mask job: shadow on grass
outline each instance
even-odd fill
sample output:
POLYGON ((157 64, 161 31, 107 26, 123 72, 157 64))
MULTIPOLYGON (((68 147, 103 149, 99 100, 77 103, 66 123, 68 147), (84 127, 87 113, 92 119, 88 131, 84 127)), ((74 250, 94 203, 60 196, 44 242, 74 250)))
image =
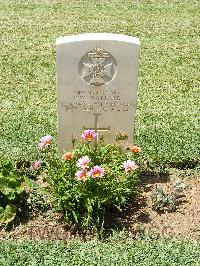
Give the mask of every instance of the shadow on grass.
POLYGON ((200 161, 194 160, 185 160, 181 161, 173 162, 169 163, 169 167, 174 168, 181 170, 193 169, 199 166, 200 165, 200 161))

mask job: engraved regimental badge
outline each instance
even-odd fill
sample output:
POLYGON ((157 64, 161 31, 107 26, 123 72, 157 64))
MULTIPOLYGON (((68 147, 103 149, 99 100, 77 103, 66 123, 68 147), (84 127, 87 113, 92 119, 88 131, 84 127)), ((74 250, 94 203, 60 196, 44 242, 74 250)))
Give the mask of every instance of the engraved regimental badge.
POLYGON ((92 86, 100 86, 105 85, 112 81, 114 78, 116 74, 116 66, 117 66, 115 58, 110 54, 103 49, 99 47, 96 47, 96 48, 91 51, 90 51, 82 57, 79 63, 79 73, 83 81, 92 86))

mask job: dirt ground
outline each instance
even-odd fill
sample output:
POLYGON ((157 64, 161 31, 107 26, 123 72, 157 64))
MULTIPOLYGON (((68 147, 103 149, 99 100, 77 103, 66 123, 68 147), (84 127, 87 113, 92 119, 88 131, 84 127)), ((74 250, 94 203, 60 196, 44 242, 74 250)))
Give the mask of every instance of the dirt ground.
MULTIPOLYGON (((152 234, 163 237, 171 237, 181 239, 189 238, 192 239, 200 239, 200 176, 196 173, 193 175, 188 175, 187 171, 178 171, 174 170, 169 175, 165 175, 157 173, 147 173, 141 178, 142 193, 140 199, 130 205, 127 211, 118 217, 116 214, 115 221, 107 230, 118 227, 117 224, 121 226, 125 232, 134 237, 138 234, 147 235, 152 234), (184 183, 191 188, 182 193, 176 212, 170 212, 167 208, 164 212, 159 212, 152 209, 151 193, 161 186, 165 191, 169 191, 177 177, 184 177, 184 183)), ((49 210, 41 215, 37 215, 26 221, 13 225, 10 229, 0 228, 0 240, 5 239, 28 240, 39 240, 44 239, 55 240, 72 239, 75 237, 80 236, 73 227, 65 224, 61 214, 49 210)))
POLYGON ((129 224, 129 228, 136 232, 141 231, 141 233, 147 234, 152 232, 159 235, 163 237, 174 237, 179 239, 188 238, 196 239, 200 239, 200 176, 195 175, 195 177, 187 178, 184 179, 184 183, 190 187, 189 189, 183 192, 180 196, 179 203, 175 212, 171 212, 167 210, 162 212, 158 212, 152 209, 151 193, 161 186, 165 191, 169 191, 172 185, 177 178, 175 174, 173 174, 167 178, 163 177, 165 178, 147 176, 144 180, 143 200, 144 204, 134 213, 130 216, 128 220, 129 224))

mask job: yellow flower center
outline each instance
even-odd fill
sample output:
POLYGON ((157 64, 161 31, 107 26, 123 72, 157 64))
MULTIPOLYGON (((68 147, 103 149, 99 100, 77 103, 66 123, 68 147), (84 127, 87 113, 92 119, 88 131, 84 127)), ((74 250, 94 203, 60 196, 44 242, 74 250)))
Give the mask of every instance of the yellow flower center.
POLYGON ((99 177, 101 175, 99 173, 95 173, 94 175, 95 177, 99 177))

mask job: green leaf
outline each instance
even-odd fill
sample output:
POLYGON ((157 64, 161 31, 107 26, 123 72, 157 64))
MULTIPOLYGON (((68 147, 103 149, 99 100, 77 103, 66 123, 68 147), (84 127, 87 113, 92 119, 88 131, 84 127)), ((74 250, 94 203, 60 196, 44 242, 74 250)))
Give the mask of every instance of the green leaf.
POLYGON ((73 210, 72 212, 73 216, 76 222, 77 223, 78 223, 78 219, 76 214, 73 210))
POLYGON ((115 204, 114 205, 121 213, 122 211, 122 209, 120 208, 121 207, 115 204))
POLYGON ((0 190, 3 194, 7 196, 9 200, 14 200, 16 195, 16 194, 20 194, 22 192, 22 188, 18 186, 17 186, 14 188, 1 184, 0 186, 0 190))
POLYGON ((16 195, 21 193, 23 189, 22 190, 22 186, 20 182, 12 172, 10 172, 9 175, 5 176, 1 173, 0 174, 0 189, 1 193, 5 195, 9 200, 14 200, 16 195))
POLYGON ((5 209, 1 207, 0 208, 0 224, 8 223, 14 219, 16 214, 16 209, 17 209, 15 205, 10 205, 12 204, 8 205, 7 205, 5 209))

